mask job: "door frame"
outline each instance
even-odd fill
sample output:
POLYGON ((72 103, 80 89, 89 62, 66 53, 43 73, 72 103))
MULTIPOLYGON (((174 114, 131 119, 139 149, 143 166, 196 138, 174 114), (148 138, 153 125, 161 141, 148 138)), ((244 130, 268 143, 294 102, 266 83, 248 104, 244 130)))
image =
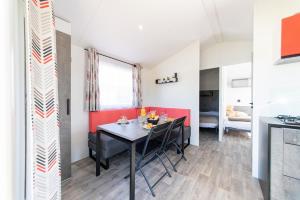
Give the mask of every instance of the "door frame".
MULTIPOLYGON (((251 65, 251 103, 253 103, 253 84, 252 86, 253 80, 253 62, 251 61, 247 62, 245 62, 237 64, 228 65, 220 67, 219 68, 219 141, 221 141, 223 140, 224 132, 224 121, 226 112, 225 99, 225 87, 227 83, 227 75, 225 70, 228 66, 229 67, 236 65, 250 63, 251 65)), ((251 110, 252 119, 251 120, 251 143, 253 147, 253 107, 251 110)))
POLYGON ((219 67, 219 125, 218 138, 220 143, 223 139, 224 131, 224 116, 225 112, 224 105, 224 88, 225 86, 224 81, 225 77, 226 79, 224 71, 224 67, 219 67))

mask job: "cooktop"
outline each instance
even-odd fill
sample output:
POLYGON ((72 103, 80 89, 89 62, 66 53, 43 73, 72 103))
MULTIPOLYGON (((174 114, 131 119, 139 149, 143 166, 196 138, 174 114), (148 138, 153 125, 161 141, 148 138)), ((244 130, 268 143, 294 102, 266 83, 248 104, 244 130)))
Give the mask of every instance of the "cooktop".
POLYGON ((275 118, 277 118, 283 122, 283 123, 293 125, 300 125, 300 116, 296 116, 284 115, 279 115, 275 118))

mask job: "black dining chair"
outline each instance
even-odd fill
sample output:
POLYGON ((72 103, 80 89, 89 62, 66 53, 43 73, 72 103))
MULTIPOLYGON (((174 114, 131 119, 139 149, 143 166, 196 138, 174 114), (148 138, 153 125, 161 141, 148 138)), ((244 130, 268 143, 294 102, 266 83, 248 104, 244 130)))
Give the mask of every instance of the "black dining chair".
POLYGON ((147 137, 146 141, 137 144, 136 149, 139 159, 138 157, 137 166, 137 170, 140 171, 146 182, 150 190, 153 197, 155 197, 155 193, 154 193, 153 189, 167 174, 170 178, 172 176, 171 175, 165 164, 162 159, 161 156, 163 152, 163 148, 165 144, 167 138, 167 134, 170 128, 171 124, 171 122, 166 122, 168 123, 161 124, 156 126, 151 129, 147 137), (153 185, 151 185, 143 170, 143 167, 158 157, 159 162, 163 165, 163 166, 165 170, 165 173, 158 178, 153 185), (163 139, 158 139, 158 138, 162 138, 163 139))
POLYGON ((162 151, 165 156, 170 163, 174 171, 177 172, 176 167, 176 166, 183 158, 185 161, 187 160, 182 151, 180 147, 177 143, 177 138, 182 136, 183 133, 184 135, 184 122, 186 118, 185 116, 174 120, 170 126, 170 128, 168 132, 167 137, 165 140, 164 145, 162 151), (167 154, 167 152, 170 148, 171 146, 175 146, 176 149, 179 154, 181 154, 181 158, 177 161, 174 164, 171 160, 167 154))

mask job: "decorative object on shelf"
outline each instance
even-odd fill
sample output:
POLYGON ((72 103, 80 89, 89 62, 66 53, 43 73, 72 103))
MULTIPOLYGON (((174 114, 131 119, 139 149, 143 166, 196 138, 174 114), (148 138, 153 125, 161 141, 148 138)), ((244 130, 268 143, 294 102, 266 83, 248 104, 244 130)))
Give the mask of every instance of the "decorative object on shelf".
POLYGON ((155 82, 156 84, 160 84, 173 83, 178 82, 178 78, 177 73, 174 73, 173 77, 167 77, 162 79, 162 80, 160 79, 156 79, 155 82))

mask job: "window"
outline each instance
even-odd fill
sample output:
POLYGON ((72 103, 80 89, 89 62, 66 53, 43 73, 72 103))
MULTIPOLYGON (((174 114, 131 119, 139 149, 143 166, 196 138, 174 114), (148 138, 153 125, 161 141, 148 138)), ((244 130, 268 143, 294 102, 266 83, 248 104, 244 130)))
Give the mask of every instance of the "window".
POLYGON ((133 83, 132 72, 133 74, 132 66, 127 64, 123 63, 101 56, 100 55, 99 68, 99 75, 100 97, 100 105, 101 109, 109 109, 124 108, 128 108, 133 106, 133 83))

